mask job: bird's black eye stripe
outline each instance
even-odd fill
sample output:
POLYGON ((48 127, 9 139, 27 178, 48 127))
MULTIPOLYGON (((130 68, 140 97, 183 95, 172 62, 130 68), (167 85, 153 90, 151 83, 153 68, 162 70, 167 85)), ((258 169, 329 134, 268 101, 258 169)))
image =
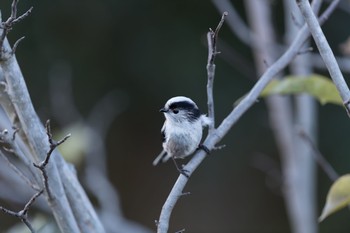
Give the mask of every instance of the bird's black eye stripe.
POLYGON ((183 101, 179 102, 173 103, 168 107, 171 109, 180 109, 191 110, 195 108, 195 105, 194 104, 187 101, 183 101))
POLYGON ((189 119, 190 121, 194 121, 198 119, 200 117, 201 113, 199 109, 192 103, 187 101, 179 101, 181 102, 176 102, 169 105, 169 109, 175 114, 177 114, 181 109, 183 110, 187 110, 189 119))

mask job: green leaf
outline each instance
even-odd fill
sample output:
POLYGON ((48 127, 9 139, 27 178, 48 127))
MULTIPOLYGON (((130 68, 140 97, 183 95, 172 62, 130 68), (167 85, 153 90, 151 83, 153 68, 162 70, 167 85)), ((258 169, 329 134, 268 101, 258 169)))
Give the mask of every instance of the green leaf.
POLYGON ((333 184, 330 189, 327 195, 326 203, 324 207, 321 215, 319 218, 319 222, 323 221, 324 219, 333 213, 345 207, 350 204, 350 174, 346 174, 337 179, 333 184))
POLYGON ((330 103, 339 105, 343 105, 343 102, 335 86, 329 78, 316 74, 308 76, 288 76, 281 80, 272 80, 265 88, 260 95, 260 96, 264 97, 275 94, 280 94, 284 95, 291 94, 299 94, 306 93, 314 97, 322 104, 330 103))

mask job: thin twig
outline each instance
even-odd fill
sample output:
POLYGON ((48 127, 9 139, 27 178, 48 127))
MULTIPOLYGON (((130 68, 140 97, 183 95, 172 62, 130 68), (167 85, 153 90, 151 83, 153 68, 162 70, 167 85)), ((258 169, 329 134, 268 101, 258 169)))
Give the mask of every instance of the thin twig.
POLYGON ((18 23, 24 19, 29 16, 29 15, 32 11, 33 10, 33 6, 31 7, 24 13, 20 16, 14 19, 11 24, 11 28, 14 24, 18 23))
POLYGON ((330 180, 334 181, 338 179, 339 175, 337 173, 334 169, 324 157, 319 150, 315 144, 312 140, 306 133, 304 130, 300 130, 299 133, 300 137, 312 148, 315 161, 316 161, 325 173, 326 173, 330 180))
POLYGON ((42 189, 32 196, 32 197, 25 205, 23 209, 17 212, 7 209, 1 206, 0 205, 0 210, 9 215, 19 218, 29 229, 32 233, 36 232, 35 231, 28 219, 28 215, 27 215, 30 208, 37 198, 42 194, 44 190, 42 189))
POLYGON ((208 58, 208 64, 213 65, 214 65, 214 61, 216 56, 218 53, 216 49, 216 45, 218 36, 218 34, 225 20, 225 18, 228 14, 228 12, 224 12, 222 15, 221 19, 218 24, 214 32, 210 27, 208 34, 208 51, 209 49, 208 58))
POLYGON ((207 33, 208 49, 207 75, 208 76, 207 80, 207 87, 208 109, 208 116, 211 120, 210 124, 209 125, 209 133, 213 130, 215 129, 215 118, 214 105, 213 90, 213 86, 215 75, 215 66, 214 62, 217 54, 218 54, 217 48, 217 44, 218 34, 224 22, 225 18, 228 14, 229 13, 225 12, 222 15, 221 19, 217 26, 215 30, 209 29, 209 32, 207 33))
POLYGON ((229 16, 227 18, 227 23, 230 28, 241 41, 247 45, 251 46, 252 43, 254 38, 254 34, 246 24, 242 18, 240 16, 232 3, 228 0, 212 0, 212 2, 219 12, 221 12, 225 11, 229 12, 229 16))
POLYGON ((17 40, 14 44, 11 52, 11 55, 14 55, 19 44, 19 43, 25 39, 25 36, 23 36, 17 40))
MULTIPOLYGON (((1 27, 3 30, 0 36, 0 58, 4 59, 4 49, 3 45, 6 37, 8 33, 12 28, 14 25, 15 24, 21 21, 27 17, 32 12, 33 8, 34 7, 31 7, 23 14, 17 17, 17 7, 19 0, 13 0, 12 4, 11 5, 11 14, 9 18, 4 22, 1 22, 1 27)), ((16 42, 11 52, 10 52, 12 56, 14 54, 17 46, 20 41, 24 39, 24 37, 23 37, 16 41, 16 42)))
POLYGON ((66 135, 65 137, 57 142, 54 141, 52 137, 50 122, 50 120, 47 120, 46 124, 45 124, 47 136, 48 136, 48 141, 50 146, 50 150, 47 153, 47 155, 41 166, 45 166, 44 167, 48 164, 50 158, 53 151, 57 147, 66 141, 71 135, 71 134, 66 135))
POLYGON ((20 212, 23 213, 25 216, 29 210, 29 209, 31 206, 35 201, 43 192, 44 191, 43 189, 41 190, 34 195, 28 202, 25 206, 23 210, 20 212))
MULTIPOLYGON (((320 25, 322 25, 330 16, 338 5, 340 1, 341 0, 333 0, 331 3, 324 12, 319 18, 318 20, 320 25)), ((299 1, 301 0, 296 0, 299 1)))
POLYGON ((61 144, 65 142, 71 135, 69 134, 67 135, 62 139, 57 142, 54 141, 52 137, 50 122, 50 120, 47 120, 45 125, 46 129, 46 133, 48 137, 48 141, 50 146, 50 148, 46 155, 45 159, 41 162, 39 164, 33 163, 33 165, 41 171, 43 176, 44 186, 44 187, 47 192, 50 199, 52 198, 52 196, 49 188, 48 177, 46 170, 46 167, 49 162, 50 159, 53 151, 61 144))

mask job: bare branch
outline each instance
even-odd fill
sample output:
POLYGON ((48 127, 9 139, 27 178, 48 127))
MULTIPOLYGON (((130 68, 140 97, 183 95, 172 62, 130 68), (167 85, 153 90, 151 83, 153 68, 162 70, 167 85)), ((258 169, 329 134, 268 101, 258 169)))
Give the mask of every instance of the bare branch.
POLYGON ((43 193, 43 189, 42 189, 32 196, 32 197, 25 205, 23 209, 17 212, 12 211, 1 206, 0 205, 0 210, 4 212, 5 213, 18 218, 27 226, 32 233, 36 232, 35 231, 28 219, 28 218, 27 214, 30 208, 37 198, 43 193))
POLYGON ((23 210, 20 212, 24 215, 26 215, 29 210, 29 209, 31 206, 35 201, 43 192, 43 190, 41 190, 35 194, 28 202, 25 206, 23 210))
POLYGON ((218 54, 217 48, 217 44, 218 34, 224 22, 225 18, 228 14, 227 12, 224 12, 219 23, 214 31, 210 29, 208 33, 207 32, 208 50, 207 75, 208 76, 207 80, 207 87, 208 109, 208 115, 211 120, 209 127, 209 132, 211 132, 215 127, 215 118, 214 105, 213 90, 213 86, 215 75, 215 66, 214 62, 217 54, 218 54))
POLYGON ((24 36, 20 38, 14 43, 11 53, 13 55, 14 55, 19 44, 19 43, 25 39, 25 36, 24 36))
MULTIPOLYGON (((324 63, 324 62, 320 56, 321 55, 313 53, 310 55, 311 57, 310 61, 314 67, 320 69, 324 70, 327 69, 327 68, 324 63)), ((350 73, 350 58, 345 56, 343 57, 336 57, 337 62, 340 68, 343 72, 350 73)))
POLYGON ((14 164, 10 162, 6 156, 1 152, 0 151, 0 156, 5 160, 8 165, 17 175, 31 187, 35 190, 38 191, 39 189, 39 187, 32 182, 27 176, 23 174, 23 172, 18 169, 14 164))
POLYGON ((218 36, 218 34, 224 22, 225 18, 228 14, 228 12, 224 12, 222 15, 221 19, 218 24, 214 32, 210 27, 209 31, 207 35, 208 39, 208 51, 209 49, 208 56, 208 64, 213 65, 214 65, 214 61, 216 56, 218 53, 216 49, 216 45, 218 36))
POLYGON ((220 13, 225 11, 229 12, 229 16, 227 18, 227 23, 230 28, 241 41, 247 45, 251 45, 255 37, 253 33, 250 29, 241 18, 235 9, 232 3, 228 0, 212 0, 213 3, 220 13))
MULTIPOLYGON (((33 8, 34 7, 31 7, 23 14, 17 17, 17 7, 19 0, 13 0, 12 4, 11 5, 11 14, 9 18, 4 22, 1 22, 1 27, 3 30, 0 36, 0 58, 2 59, 6 58, 4 56, 4 42, 7 35, 14 25, 15 24, 21 21, 28 16, 32 12, 33 8)), ((17 41, 13 47, 12 51, 10 52, 12 56, 14 54, 17 46, 20 41, 24 39, 24 37, 23 37, 18 40, 17 41)))
MULTIPOLYGON (((316 17, 313 12, 308 0, 297 0, 297 3, 313 37, 321 55, 327 67, 331 77, 339 92, 349 116, 350 118, 350 108, 349 104, 350 98, 350 91, 346 83, 332 51, 325 37, 318 21, 316 17)), ((336 5, 332 5, 329 7, 336 7, 336 5)), ((328 18, 328 15, 327 15, 322 18, 328 18)))
MULTIPOLYGON (((58 152, 52 151, 56 156, 50 157, 52 161, 45 168, 47 175, 50 179, 50 192, 52 197, 51 199, 46 192, 47 200, 57 224, 62 232, 88 232, 88 230, 98 232, 105 232, 103 227, 84 190, 76 177, 76 175, 58 152), (74 205, 73 200, 79 199, 79 205, 74 205), (89 224, 85 224, 88 220, 89 224)), ((20 134, 23 145, 23 150, 28 151, 37 165, 38 161, 44 161, 47 156, 47 149, 48 144, 46 140, 45 130, 32 104, 24 78, 15 56, 12 56, 7 52, 7 57, 0 62, 1 69, 7 85, 6 84, 9 102, 13 107, 10 111, 6 113, 11 120, 13 120, 12 124, 21 129, 20 134)), ((2 51, 7 51, 11 51, 11 47, 5 38, 3 41, 2 51)), ((38 183, 42 177, 36 175, 38 183)), ((28 167, 35 168, 32 165, 28 167)))
POLYGON ((64 138, 57 142, 54 141, 52 137, 50 122, 50 120, 47 120, 45 125, 46 129, 46 133, 48 137, 48 143, 49 141, 50 148, 44 160, 40 163, 39 164, 33 163, 33 165, 41 171, 43 176, 44 183, 44 187, 48 194, 49 198, 52 198, 52 196, 49 188, 48 179, 49 178, 47 173, 46 171, 46 167, 49 162, 51 156, 53 151, 61 144, 67 140, 71 135, 69 134, 64 137, 64 138))
MULTIPOLYGON (((232 127, 240 118, 256 101, 259 97, 260 94, 267 84, 282 70, 286 67, 289 63, 298 53, 300 49, 310 34, 305 25, 299 31, 293 42, 283 55, 274 63, 269 67, 266 70, 259 80, 244 98, 222 122, 216 129, 209 133, 203 144, 209 149, 214 148, 217 143, 225 136, 232 127)), ((158 224, 157 231, 159 233, 164 233, 168 230, 171 213, 189 179, 184 176, 180 175, 175 183, 162 208, 158 224)), ((188 163, 184 168, 190 176, 205 158, 207 154, 203 151, 199 150, 188 163)), ((323 13, 321 17, 325 14, 329 14, 333 11, 328 9, 323 13)))
POLYGON ((46 129, 46 133, 48 137, 48 141, 50 146, 50 150, 47 153, 47 155, 41 166, 45 167, 48 163, 52 153, 54 149, 66 141, 71 135, 71 134, 66 135, 65 137, 57 142, 54 141, 52 137, 50 122, 48 119, 45 125, 46 129))
MULTIPOLYGON (((305 94, 303 95, 296 95, 292 97, 294 101, 292 129, 293 143, 293 154, 285 155, 284 159, 288 162, 283 169, 285 186, 284 191, 289 190, 284 193, 286 200, 286 205, 292 231, 297 232, 303 232, 314 233, 318 232, 318 226, 316 223, 317 216, 315 196, 316 184, 316 170, 315 161, 312 157, 313 152, 309 146, 302 142, 295 129, 296 124, 304 128, 307 133, 316 141, 317 121, 317 106, 313 97, 305 94)), ((289 65, 289 72, 298 76, 308 76, 313 73, 310 56, 310 42, 308 40, 299 51, 298 55, 289 65)), ((296 26, 294 21, 304 22, 303 18, 295 1, 284 0, 284 11, 286 15, 292 15, 296 18, 285 17, 286 30, 285 37, 287 44, 290 44, 293 40, 300 27, 296 26)), ((318 15, 321 0, 312 0, 313 10, 318 15)))
POLYGON ((306 143, 311 147, 314 153, 312 153, 314 156, 315 161, 317 162, 322 169, 328 176, 330 180, 334 181, 338 179, 340 177, 339 176, 332 166, 329 163, 324 157, 318 149, 315 144, 309 136, 305 131, 301 129, 299 132, 299 135, 304 141, 306 143))
MULTIPOLYGON (((337 7, 340 1, 341 0, 333 0, 331 3, 324 12, 319 18, 318 20, 320 25, 322 25, 329 17, 337 7)), ((301 0, 296 0, 298 4, 298 2, 301 0)), ((319 2, 321 2, 320 0, 319 2)))
MULTIPOLYGON (((11 154, 11 155, 15 155, 16 157, 21 158, 26 157, 18 154, 20 153, 14 143, 15 137, 16 134, 18 130, 15 130, 12 135, 12 137, 6 129, 0 132, 0 143, 3 144, 2 147, 3 150, 11 154)), ((0 155, 6 162, 11 169, 23 180, 31 187, 36 191, 40 190, 38 186, 32 182, 29 178, 12 163, 3 152, 0 151, 0 155)), ((25 163, 28 164, 30 163, 25 163)))

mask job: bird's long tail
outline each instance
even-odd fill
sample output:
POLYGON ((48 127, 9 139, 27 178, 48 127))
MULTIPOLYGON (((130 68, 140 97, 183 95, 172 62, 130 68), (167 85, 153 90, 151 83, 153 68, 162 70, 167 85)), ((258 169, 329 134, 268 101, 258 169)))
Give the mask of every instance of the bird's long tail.
POLYGON ((164 150, 155 158, 155 159, 152 164, 154 165, 152 166, 156 166, 160 161, 165 162, 170 158, 164 150))

